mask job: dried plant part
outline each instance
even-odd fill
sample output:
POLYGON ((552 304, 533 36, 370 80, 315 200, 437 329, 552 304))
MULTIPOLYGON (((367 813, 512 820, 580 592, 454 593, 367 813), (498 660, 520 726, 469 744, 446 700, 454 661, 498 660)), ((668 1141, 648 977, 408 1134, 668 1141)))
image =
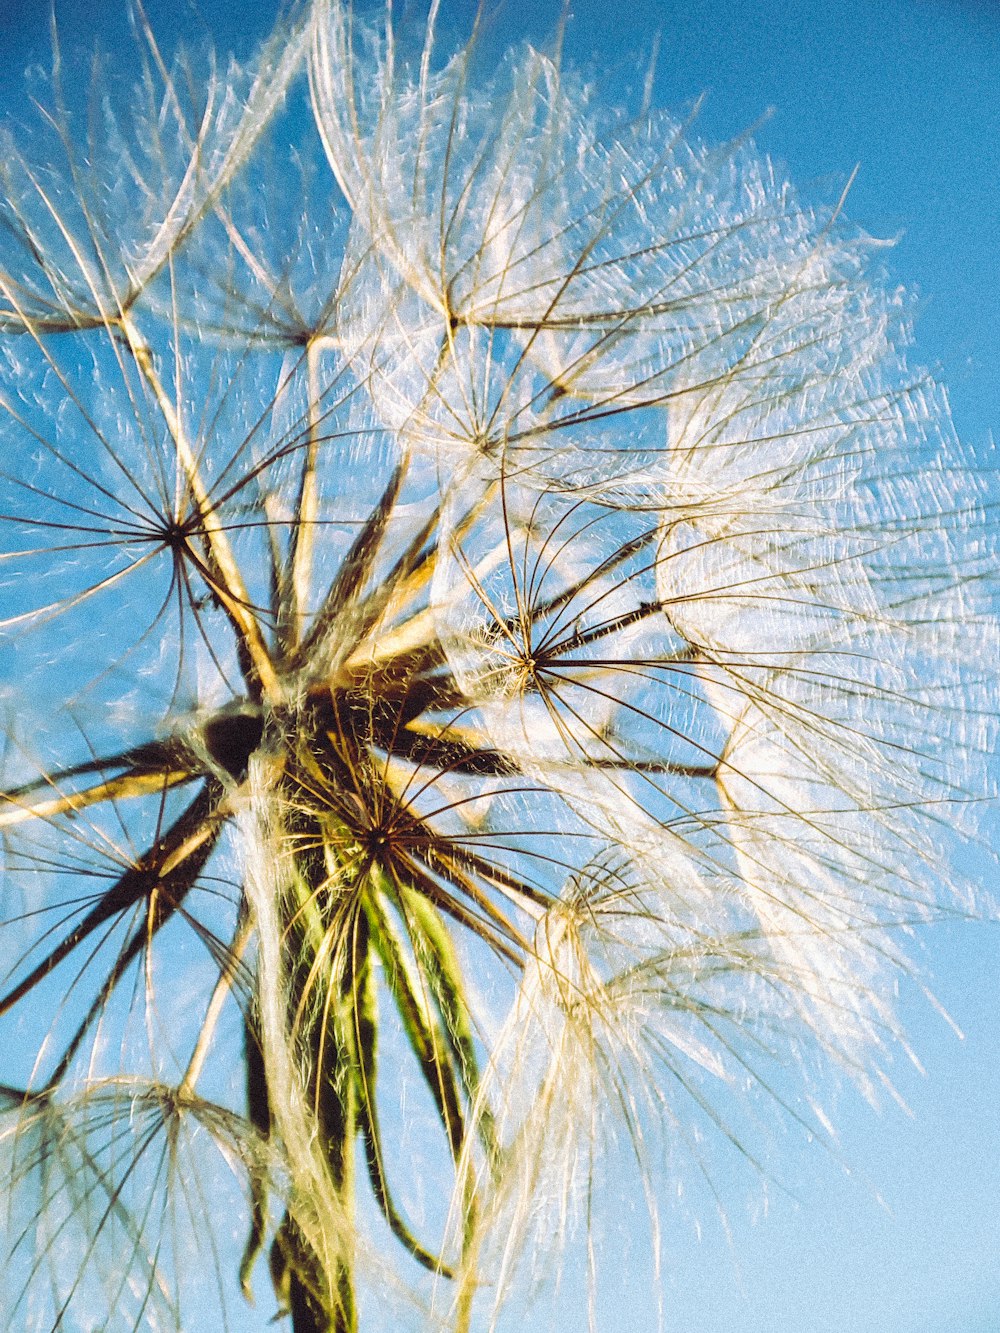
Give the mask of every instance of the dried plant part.
POLYGON ((268 1284, 296 1333, 493 1327, 511 1304, 555 1280, 561 1260, 597 1221, 608 1176, 631 1162, 655 1251, 663 1187, 682 1178, 684 1150, 708 1173, 710 1135, 754 1161, 762 1105, 810 1130, 828 1125, 812 1084, 839 1068, 874 1098, 901 1037, 888 998, 909 929, 964 900, 952 856, 986 796, 996 717, 993 538, 941 392, 905 363, 906 306, 868 274, 869 248, 832 209, 811 211, 749 144, 709 151, 670 116, 611 112, 554 57, 522 49, 482 80, 475 43, 442 60, 430 24, 411 59, 390 27, 377 36, 337 0, 318 0, 278 30, 248 70, 166 62, 148 30, 143 80, 126 116, 108 110, 97 82, 84 132, 55 77, 42 140, 10 139, 0 177, 0 520, 10 703, 0 820, 4 859, 1 1018, 11 1057, 0 1095, 8 1178, 6 1307, 23 1327, 240 1328, 243 1303, 268 1284), (800 1075, 815 1118, 784 1089, 800 1075))

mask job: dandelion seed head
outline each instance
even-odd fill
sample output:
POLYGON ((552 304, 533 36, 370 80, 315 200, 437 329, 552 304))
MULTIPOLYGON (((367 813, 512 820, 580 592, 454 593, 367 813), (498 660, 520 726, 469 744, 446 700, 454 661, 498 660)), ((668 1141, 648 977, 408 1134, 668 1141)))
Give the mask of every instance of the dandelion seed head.
POLYGON ((423 1328, 494 1327, 503 1304, 549 1283, 630 1171, 655 1254, 661 1204, 719 1149, 758 1163, 765 1103, 779 1122, 830 1135, 829 1081, 839 1073, 876 1101, 905 1042, 891 1002, 914 928, 969 901, 953 865, 959 837, 975 833, 996 741, 994 550, 981 481, 953 434, 945 394, 909 363, 907 299, 884 289, 869 242, 832 207, 806 204, 749 142, 712 151, 674 116, 617 112, 553 55, 520 47, 482 77, 473 46, 442 56, 430 27, 414 54, 390 23, 377 32, 336 0, 314 0, 244 70, 161 60, 150 32, 141 96, 129 114, 104 106, 85 134, 54 80, 49 129, 33 143, 14 132, 0 175, 0 433, 0 575, 12 597, 0 626, 15 663, 0 815, 4 846, 2 1022, 18 1034, 17 1088, 0 1088, 13 1192, 9 1307, 35 1327, 112 1308, 122 1327, 181 1326, 193 1307, 223 1325, 262 1278, 293 1327, 353 1329, 392 1310, 423 1328), (285 105, 302 75, 312 120, 285 105), (218 1219, 200 1173, 227 1200, 218 1219))

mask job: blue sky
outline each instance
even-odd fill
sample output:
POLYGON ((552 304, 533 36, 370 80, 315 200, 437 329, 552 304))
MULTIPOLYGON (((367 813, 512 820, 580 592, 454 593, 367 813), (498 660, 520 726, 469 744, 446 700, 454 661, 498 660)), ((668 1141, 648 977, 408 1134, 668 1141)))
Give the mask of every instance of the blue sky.
MULTIPOLYGON (((918 295, 915 363, 930 365, 949 388, 959 434, 986 461, 991 434, 1000 434, 1000 379, 994 361, 1000 345, 1000 6, 984 0, 684 0, 646 0, 628 8, 601 0, 579 0, 571 6, 565 47, 570 61, 597 68, 612 97, 660 34, 655 100, 680 109, 706 93, 696 129, 707 141, 727 140, 755 124, 755 139, 808 193, 835 198, 856 164, 860 169, 846 207, 851 220, 875 236, 899 240, 880 257, 893 284, 901 283, 918 295)), ((1000 1330, 1000 1030, 997 1018, 996 931, 955 927, 929 934, 924 951, 936 994, 966 1036, 962 1042, 913 986, 900 999, 926 1078, 900 1061, 899 1084, 912 1116, 890 1103, 878 1117, 848 1091, 839 1099, 839 1159, 790 1138, 780 1142, 781 1178, 794 1186, 794 1198, 744 1172, 718 1182, 727 1204, 728 1228, 706 1215, 699 1240, 690 1217, 678 1210, 667 1222, 665 1324, 670 1333, 993 1333, 1000 1330)), ((265 32, 275 8, 255 0, 233 12, 220 0, 202 0, 200 22, 184 4, 148 0, 149 15, 168 47, 176 29, 215 31, 219 44, 247 51, 254 32, 265 32)), ((0 12, 1 102, 16 109, 19 69, 48 55, 48 8, 31 0, 7 0, 0 12)), ((56 5, 67 49, 99 38, 113 51, 125 25, 96 0, 56 5)), ((496 40, 546 37, 561 12, 554 0, 510 0, 496 19, 496 40)), ((638 1333, 655 1328, 655 1305, 623 1262, 620 1299, 638 1333)), ((468 16, 474 6, 464 0, 444 12, 468 16)), ((262 1289, 261 1329, 270 1304, 262 1289)))

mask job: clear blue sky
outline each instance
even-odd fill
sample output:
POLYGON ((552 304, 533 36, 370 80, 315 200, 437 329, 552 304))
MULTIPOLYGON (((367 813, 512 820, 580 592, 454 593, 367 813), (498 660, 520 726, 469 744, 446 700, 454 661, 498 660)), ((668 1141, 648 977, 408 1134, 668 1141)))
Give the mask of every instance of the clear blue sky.
MULTIPOLYGON (((735 136, 773 110, 754 137, 796 180, 829 199, 859 165, 847 209, 852 220, 876 236, 900 238, 883 259, 891 278, 919 295, 916 362, 931 366, 949 387, 958 431, 985 459, 990 435, 1000 432, 1000 4, 987 0, 642 0, 633 7, 602 0, 577 0, 570 10, 566 47, 570 60, 598 67, 612 95, 620 79, 636 81, 636 60, 645 61, 656 32, 662 38, 655 94, 660 105, 680 109, 705 92, 698 132, 710 142, 735 136)), ((845 1092, 839 1110, 841 1164, 791 1137, 780 1142, 781 1178, 795 1186, 795 1199, 764 1186, 747 1171, 718 1182, 727 1202, 729 1234, 709 1214, 699 1241, 687 1215, 672 1213, 666 1242, 666 1329, 679 1333, 1000 1333, 1000 1029, 996 962, 1000 931, 947 928, 927 937, 926 954, 937 994, 966 1035, 962 1042, 913 988, 901 1000, 927 1078, 899 1063, 899 1084, 914 1117, 889 1103, 880 1117, 845 1092)), ((181 0, 148 0, 148 12, 168 46, 177 28, 214 30, 219 44, 247 52, 254 32, 265 32, 275 7, 260 0, 201 0, 202 25, 181 0)), ((47 55, 47 6, 32 0, 0 0, 0 101, 16 104, 19 69, 47 55)), ((100 38, 112 50, 124 28, 112 0, 65 0, 56 6, 66 47, 100 38)), ((510 0, 496 21, 499 37, 544 39, 560 14, 557 0, 510 0)), ((608 1312, 606 1328, 656 1328, 648 1284, 621 1256, 620 1323, 608 1312)), ((245 1326, 264 1329, 269 1306, 261 1277, 262 1309, 245 1326)), ((445 2, 445 14, 467 18, 474 5, 445 2)), ((610 1242, 604 1260, 617 1262, 610 1242)))

